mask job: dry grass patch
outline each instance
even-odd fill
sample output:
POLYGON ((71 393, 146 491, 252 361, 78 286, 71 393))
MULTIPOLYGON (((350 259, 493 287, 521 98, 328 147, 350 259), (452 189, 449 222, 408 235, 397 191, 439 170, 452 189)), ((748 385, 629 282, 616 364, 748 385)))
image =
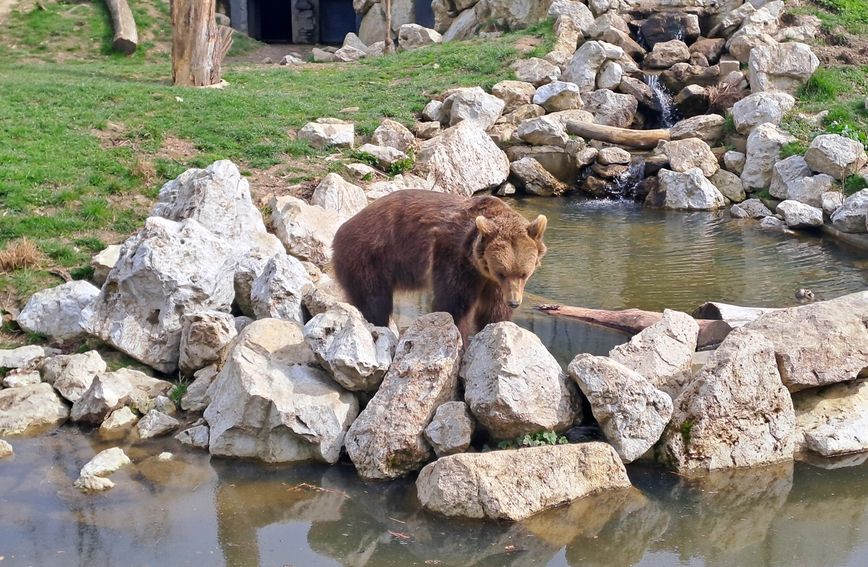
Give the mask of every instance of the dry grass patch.
POLYGON ((3 250, 0 250, 0 273, 6 273, 25 268, 33 268, 40 264, 44 259, 43 254, 34 242, 25 237, 9 242, 3 250))

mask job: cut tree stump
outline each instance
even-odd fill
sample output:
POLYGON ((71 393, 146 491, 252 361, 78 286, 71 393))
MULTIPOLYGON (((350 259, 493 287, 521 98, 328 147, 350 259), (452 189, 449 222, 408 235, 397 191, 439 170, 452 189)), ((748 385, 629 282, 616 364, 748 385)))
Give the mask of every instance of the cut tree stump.
POLYGON ((114 34, 112 46, 116 50, 129 56, 137 50, 138 38, 136 24, 131 10, 128 4, 127 0, 105 0, 108 9, 111 15, 114 30, 114 34))
POLYGON ((222 62, 232 43, 232 28, 217 25, 215 19, 215 0, 172 0, 171 11, 173 31, 172 45, 173 84, 177 86, 208 86, 220 83, 222 62))
POLYGON ((596 140, 633 148, 648 149, 655 148, 660 141, 669 141, 671 138, 669 129, 643 130, 635 130, 577 121, 568 121, 566 125, 566 131, 571 134, 577 135, 583 138, 596 140))
MULTIPOLYGON (((615 310, 608 310, 592 309, 572 306, 552 305, 542 304, 535 308, 549 315, 575 319, 594 324, 623 331, 632 334, 636 334, 658 322, 663 318, 662 313, 646 311, 637 309, 615 310)), ((733 327, 725 321, 717 320, 698 319, 699 331, 697 349, 705 349, 719 345, 731 331, 733 327)))

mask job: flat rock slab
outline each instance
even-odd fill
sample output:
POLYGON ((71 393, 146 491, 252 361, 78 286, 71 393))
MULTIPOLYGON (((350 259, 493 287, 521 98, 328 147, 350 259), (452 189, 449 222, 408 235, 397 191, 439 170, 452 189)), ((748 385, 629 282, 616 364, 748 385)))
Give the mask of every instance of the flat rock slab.
POLYGON ((626 488, 631 485, 620 458, 612 446, 604 443, 594 442, 581 444, 547 446, 481 453, 466 453, 444 457, 422 469, 416 483, 418 498, 425 509, 448 516, 513 520, 521 520, 541 511, 599 491, 626 488))

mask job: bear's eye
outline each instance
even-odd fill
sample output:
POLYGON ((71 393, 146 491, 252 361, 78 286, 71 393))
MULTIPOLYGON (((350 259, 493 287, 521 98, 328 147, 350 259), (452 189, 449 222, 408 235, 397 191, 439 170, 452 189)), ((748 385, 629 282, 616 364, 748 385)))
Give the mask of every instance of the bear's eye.
POLYGON ((500 271, 497 271, 495 275, 496 275, 497 278, 502 280, 506 278, 504 273, 500 271))

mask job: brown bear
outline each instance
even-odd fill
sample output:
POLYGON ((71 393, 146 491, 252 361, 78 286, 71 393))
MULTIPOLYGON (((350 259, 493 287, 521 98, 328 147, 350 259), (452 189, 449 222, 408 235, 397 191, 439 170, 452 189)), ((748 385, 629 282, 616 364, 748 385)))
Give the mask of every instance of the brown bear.
POLYGON ((433 290, 433 311, 446 311, 452 315, 466 342, 469 335, 490 323, 508 320, 522 301, 524 286, 546 252, 543 236, 548 221, 542 214, 530 223, 501 200, 492 196, 468 197, 423 190, 400 190, 375 201, 342 225, 336 233, 333 243, 333 265, 335 276, 350 300, 369 321, 378 327, 387 325, 393 309, 393 292, 428 288, 433 290))

